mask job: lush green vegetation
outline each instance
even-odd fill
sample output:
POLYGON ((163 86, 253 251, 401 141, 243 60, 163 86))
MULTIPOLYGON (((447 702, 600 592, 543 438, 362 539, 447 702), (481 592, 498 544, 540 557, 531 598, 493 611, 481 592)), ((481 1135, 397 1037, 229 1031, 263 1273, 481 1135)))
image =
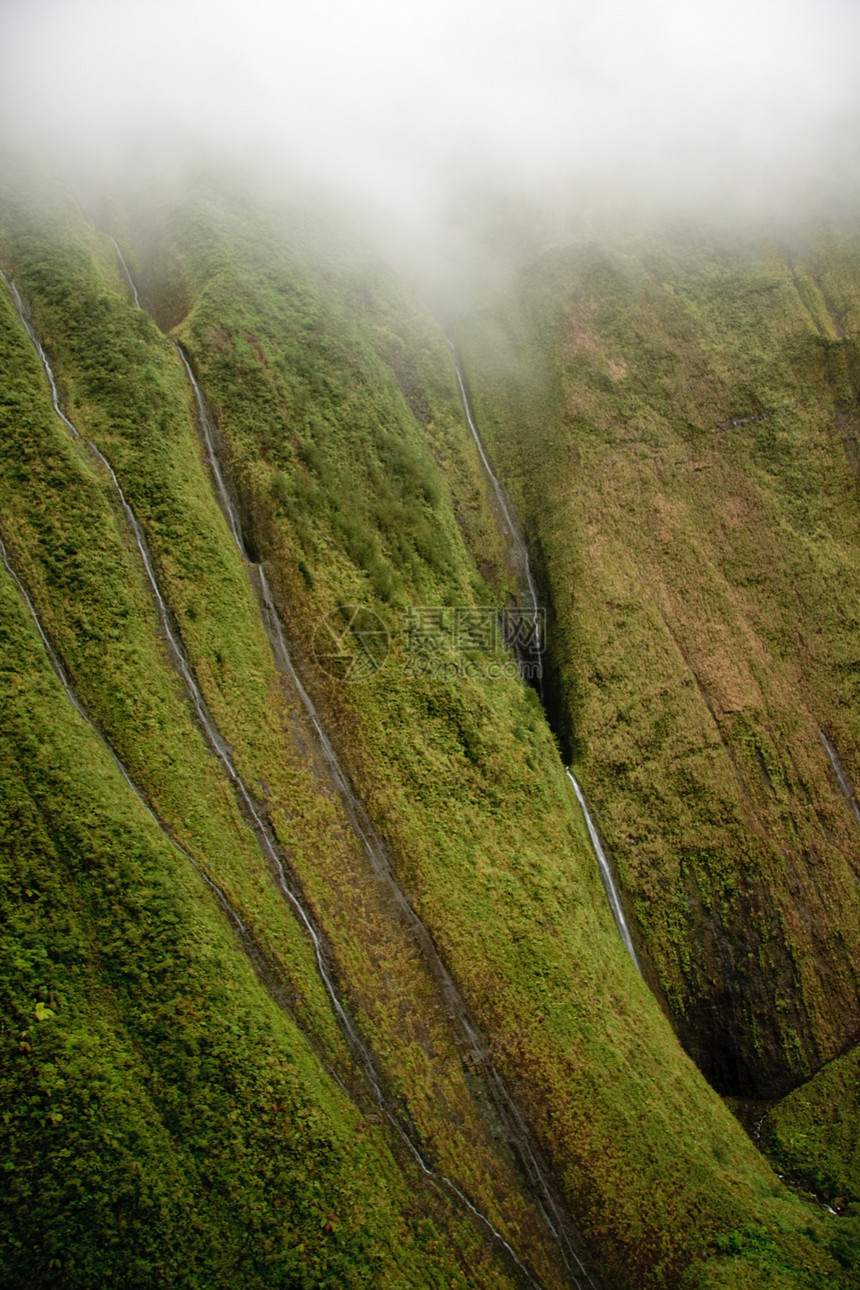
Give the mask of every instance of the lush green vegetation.
MULTIPOLYGON (((535 1243, 530 1254, 549 1281, 560 1274, 545 1227, 523 1195, 508 1160, 498 1153, 467 1074, 462 1070, 431 974, 416 956, 408 927, 372 873, 341 806, 322 782, 308 751, 310 733, 302 727, 294 694, 282 693, 248 579, 208 485, 191 416, 193 404, 178 357, 147 317, 129 309, 110 258, 110 283, 91 265, 88 278, 69 287, 66 260, 53 260, 57 282, 46 278, 43 266, 52 262, 31 236, 22 241, 15 273, 32 304, 66 389, 76 422, 104 448, 147 532, 172 609, 207 701, 248 783, 264 789, 267 809, 335 955, 347 991, 398 1099, 447 1174, 457 1179, 517 1242, 535 1243), (141 330, 149 338, 145 366, 133 344, 141 330), (148 402, 145 385, 154 367, 159 375, 155 400, 148 402)), ((214 872, 244 917, 249 908, 264 943, 281 926, 295 937, 295 924, 256 855, 228 857, 259 879, 253 905, 240 902, 221 876, 224 852, 232 851, 229 831, 220 846, 210 847, 214 872)), ((298 937, 298 949, 280 954, 302 1009, 321 992, 307 940, 298 937), (308 980, 295 980, 301 962, 308 967, 308 980)), ((159 812, 175 828, 189 816, 198 789, 171 781, 173 807, 159 797, 159 812)), ((122 752, 140 782, 150 789, 151 755, 127 739, 122 752)), ((36 479, 32 493, 19 501, 22 531, 39 505, 36 479)), ((85 266, 79 233, 68 248, 70 265, 85 266)), ((211 766, 212 789, 233 809, 223 780, 211 766)), ((322 1038, 330 1045, 331 1014, 327 1007, 322 1038)), ((177 726, 191 728, 187 715, 172 714, 177 726)), ((109 598, 103 577, 97 578, 98 595, 109 598)), ((52 432, 63 437, 62 426, 50 422, 52 432)), ((210 807, 201 799, 200 810, 209 819, 210 807)), ((118 683, 112 664, 107 679, 118 683)), ((140 586, 140 568, 131 575, 140 586)))
MULTIPOLYGON (((151 596, 130 534, 119 524, 113 490, 103 470, 52 412, 41 366, 5 292, 2 298, 4 391, 0 475, 3 503, 3 535, 78 693, 164 821, 205 868, 272 951, 315 1032, 334 1053, 340 1043, 309 946, 272 885, 258 850, 190 717, 178 676, 167 666, 151 596)), ((130 314, 116 297, 112 304, 132 333, 131 355, 123 355, 116 324, 93 328, 91 333, 110 354, 106 375, 89 356, 94 380, 106 384, 113 370, 116 384, 129 391, 131 402, 121 404, 126 419, 150 406, 163 436, 171 424, 164 414, 165 392, 151 359, 163 346, 154 327, 143 315, 130 314)), ((245 658, 255 661, 240 630, 250 621, 261 636, 250 597, 245 595, 245 623, 234 606, 245 589, 242 575, 222 557, 212 591, 224 599, 225 622, 223 656, 234 663, 228 683, 245 658)), ((87 262, 78 242, 77 273, 61 290, 81 307, 78 325, 90 318, 103 319, 111 297, 79 278, 87 262)), ((128 486, 115 445, 101 440, 124 482, 128 486)), ((196 622, 194 600, 184 600, 185 620, 196 622)), ((212 498, 208 499, 210 527, 221 520, 212 498)), ((188 459, 162 467, 176 473, 188 470, 188 459)), ((185 391, 177 380, 179 415, 185 411, 185 391)), ((95 434, 85 415, 78 418, 84 435, 95 434)))
POLYGON ((778 1168, 839 1209, 847 1208, 849 1213, 860 1214, 860 1079, 860 1050, 856 1047, 827 1065, 806 1084, 795 1090, 769 1110, 761 1122, 760 1132, 764 1149, 778 1168))
MULTIPOLYGON (((800 1275, 807 1251, 796 1265, 780 1243, 801 1211, 767 1197, 773 1184, 716 1100, 678 1053, 651 998, 639 986, 609 921, 577 811, 535 697, 516 680, 436 671, 417 675, 402 615, 413 605, 479 604, 485 595, 456 522, 485 490, 458 404, 445 342, 429 325, 407 381, 390 341, 397 315, 388 281, 364 269, 361 293, 352 290, 356 270, 349 262, 315 261, 313 246, 279 241, 275 227, 249 211, 199 202, 171 212, 156 234, 167 282, 173 281, 172 252, 194 303, 179 330, 225 435, 234 482, 287 614, 292 645, 360 791, 394 856, 399 873, 492 1043, 499 1065, 530 1114, 601 1269, 610 1280, 639 1285, 670 1282, 695 1254, 706 1256, 717 1233, 743 1229, 747 1207, 773 1215, 784 1275, 800 1275), (332 682, 311 662, 311 639, 318 619, 341 603, 372 605, 393 629, 392 658, 373 680, 353 688, 332 682), (431 451, 441 442, 463 466, 441 479, 431 451), (391 535, 379 502, 413 518, 391 535), (435 549, 421 549, 420 525, 432 516, 438 535, 435 549), (678 1124, 697 1124, 678 1147, 678 1124), (390 453, 393 433, 409 452, 390 453), (391 375, 410 400, 405 408, 391 375)), ((725 1276, 743 1285, 748 1249, 740 1237, 727 1253, 725 1276)), ((433 644, 432 661, 463 664, 451 635, 433 644)), ((501 593, 506 581, 497 558, 487 577, 501 593)))
POLYGON ((676 232, 675 236, 564 244, 531 263, 507 298, 489 298, 461 328, 481 420, 493 453, 519 505, 552 611, 555 715, 614 855, 651 970, 687 1049, 721 1090, 770 1097, 798 1083, 845 1046, 856 1030, 860 925, 856 827, 817 732, 824 728, 855 782, 860 768, 858 713, 857 482, 857 261, 850 238, 824 233, 791 248, 676 232))
POLYGON ((4 571, 0 584, 2 635, 0 777, 3 930, 2 1011, 3 1198, 0 1207, 0 1283, 6 1286, 290 1286, 465 1285, 430 1218, 406 1218, 410 1194, 394 1161, 367 1122, 324 1071, 294 1021, 263 994, 209 891, 132 795, 97 736, 68 704, 16 589, 4 571))
MULTIPOLYGON (((835 1220, 786 1192, 687 1056, 619 943, 575 802, 538 699, 491 642, 456 637, 454 611, 501 607, 513 587, 474 448, 459 407, 445 337, 374 262, 292 213, 264 214, 225 190, 199 183, 180 201, 133 200, 115 223, 147 304, 186 348, 216 420, 250 555, 266 565, 294 657, 357 791, 537 1137, 595 1268, 609 1286, 840 1287, 857 1283, 851 1218, 835 1220), (392 633, 386 665, 361 685, 345 685, 314 664, 313 637, 321 617, 359 603, 376 611, 392 633), (420 607, 441 611, 435 638, 414 631, 420 607)), ((0 675, 18 699, 6 755, 35 807, 26 816, 12 787, 2 819, 39 821, 14 833, 51 893, 62 864, 73 874, 75 900, 43 899, 44 921, 10 915, 13 954, 43 956, 75 913, 80 980, 42 971, 27 1028, 44 1037, 68 1010, 82 1053, 98 1049, 127 1168, 151 1209, 82 1218, 69 1239, 86 1264, 53 1269, 54 1285, 125 1277, 103 1232, 129 1229, 135 1277, 159 1284, 504 1285, 509 1269, 433 1190, 409 1188, 379 1127, 328 1078, 319 1057, 334 1067, 366 1112, 368 1104, 300 932, 195 724, 166 654, 138 557, 104 475, 51 411, 43 374, 9 300, 1 293, 4 394, 0 464, 1 530, 82 699, 166 824, 225 891, 263 948, 280 988, 278 1010, 249 969, 212 897, 122 784, 97 739, 63 699, 10 585, 4 584, 14 626, 0 675), (167 1234, 174 1225, 189 1235, 174 1259, 167 1234)), ((320 759, 293 687, 276 669, 249 577, 212 493, 181 362, 152 320, 132 307, 108 240, 90 230, 66 198, 42 191, 37 202, 9 198, 0 217, 0 258, 28 299, 74 423, 108 455, 147 534, 163 589, 201 688, 245 780, 259 796, 332 952, 339 980, 395 1101, 435 1167, 456 1180, 535 1268, 546 1287, 569 1283, 534 1204, 497 1139, 481 1075, 399 910, 375 875, 320 759)), ((592 638, 559 592, 548 537, 543 545, 556 615, 558 702, 581 751, 594 745, 584 723, 590 691, 572 662, 592 638)), ((14 1212, 22 1246, 70 1209, 63 1196, 79 1158, 88 1200, 107 1176, 101 1138, 54 1157, 42 1136, 30 1153, 46 1171, 42 1227, 14 1212)), ((547 432, 540 453, 526 435, 535 488, 517 494, 528 524, 559 502, 569 448, 547 432)), ((505 390, 481 371, 481 405, 513 472, 511 409, 539 411, 550 379, 505 390)), ((695 943, 682 906, 652 928, 636 907, 652 962, 664 926, 668 961, 695 943)), ((543 281, 542 354, 553 356, 558 318, 551 277, 543 281)), ((592 778, 605 829, 614 841, 610 770, 592 778)), ((38 1064, 77 1090, 83 1078, 66 1052, 38 1064)), ((703 840, 700 871, 731 887, 731 855, 720 870, 703 840)), ((840 1026, 839 997, 820 1022, 821 1046, 840 1026)), ((823 797, 834 848, 844 803, 823 797)), ((16 967, 10 987, 26 998, 33 982, 16 967)), ((851 767, 850 746, 832 718, 827 726, 851 767)), ((675 877, 670 864, 650 879, 659 891, 675 877)), ((674 1007, 681 987, 664 971, 663 986, 674 1007)), ((83 1118, 59 1108, 61 1134, 83 1118)), ((20 1080, 3 1097, 24 1107, 20 1080)), ((844 936, 853 916, 846 879, 844 936)))
MULTIPOLYGON (((166 666, 152 604, 130 536, 118 526, 114 497, 105 478, 52 413, 38 359, 4 296, 5 317, 4 534, 77 689, 168 826, 226 892, 264 952, 275 985, 310 1036, 354 1086, 356 1079, 316 971, 313 952, 279 893, 217 767, 192 724, 177 678, 166 666)), ((170 601, 211 706, 227 727, 212 676, 218 676, 233 705, 227 715, 238 761, 242 735, 264 751, 267 726, 281 741, 267 766, 269 811, 284 834, 291 859, 305 848, 342 926, 340 942, 368 960, 385 941, 375 924, 393 916, 356 892, 348 824, 328 795, 318 789, 306 753, 286 742, 281 724, 290 722, 250 591, 198 459, 188 393, 174 352, 145 317, 129 310, 120 294, 90 266, 90 277, 54 291, 81 309, 68 330, 88 361, 79 368, 68 362, 68 390, 77 374, 92 400, 69 400, 82 432, 93 435, 98 413, 114 398, 110 427, 128 425, 138 435, 150 425, 156 455, 174 450, 173 473, 182 480, 187 504, 200 503, 193 531, 186 526, 182 496, 162 497, 159 515, 172 540, 160 543, 157 523, 149 528, 154 551, 181 555, 196 576, 170 601), (110 323, 88 334, 114 376, 112 387, 79 337, 92 315, 113 307, 110 323), (217 620, 217 634, 208 659, 188 623, 205 632, 217 620), (168 522, 183 523, 194 536, 188 551, 168 522), (145 365, 133 343, 143 332, 145 365), (234 660, 241 677, 219 665, 234 660), (184 426, 184 441, 176 446, 177 428, 184 426), (92 385, 102 381, 101 393, 93 398, 92 385), (147 403, 145 383, 156 386, 147 403), (208 553, 204 540, 216 528, 208 553)), ((454 1063, 439 1057, 439 1091, 413 1054, 419 1045, 408 1029, 402 1045, 423 1079, 422 1094, 438 1118, 436 1102, 472 1100, 454 1063)), ((146 495, 121 457, 121 442, 100 438, 141 518, 146 516, 146 495)), ((516 1212, 517 1185, 505 1161, 486 1171, 505 1198, 501 1204, 516 1212)), ((442 1055, 456 1050, 430 1003, 424 1028, 442 1055)), ((396 990, 414 988, 413 1011, 431 988, 418 968, 408 970, 396 990)), ((88 264, 80 251, 91 235, 78 228, 68 249, 71 266, 88 264)), ((478 1270, 490 1254, 476 1250, 466 1225, 470 1262, 478 1270)), ((484 1153, 493 1153, 486 1127, 474 1109, 484 1153)), ((170 560, 158 561, 163 586, 171 586, 170 560)), ((19 260, 16 273, 26 292, 26 266, 19 260)), ((538 1245, 546 1239, 533 1217, 538 1245)), ((68 264, 57 256, 55 266, 68 273, 68 264)), ((376 975, 390 974, 384 960, 376 975)), ((30 292, 38 309, 38 288, 30 292)))

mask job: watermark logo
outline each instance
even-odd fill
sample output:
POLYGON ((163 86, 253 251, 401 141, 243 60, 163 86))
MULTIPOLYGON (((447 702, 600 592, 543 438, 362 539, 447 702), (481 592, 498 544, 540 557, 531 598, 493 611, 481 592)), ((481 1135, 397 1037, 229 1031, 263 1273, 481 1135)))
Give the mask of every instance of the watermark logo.
POLYGON ((544 629, 544 610, 530 611, 514 606, 499 610, 491 606, 419 606, 408 609, 403 616, 402 627, 409 651, 421 653, 436 652, 447 647, 470 654, 499 652, 508 647, 520 657, 536 657, 543 651, 544 629))
MULTIPOLYGON (((510 679, 519 677, 535 684, 542 679, 542 656, 546 639, 544 610, 529 611, 515 606, 499 609, 493 606, 413 606, 402 612, 394 633, 401 644, 400 663, 403 679, 432 678, 447 680, 461 678, 510 679)), ((345 605, 329 612, 317 625, 312 642, 315 661, 329 675, 343 682, 367 681, 381 669, 390 655, 391 634, 379 614, 364 605, 345 605)))
POLYGON ((499 609, 493 606, 414 606, 403 614, 402 629, 406 658, 403 671, 407 680, 420 677, 446 680, 469 678, 497 680, 520 677, 530 682, 540 682, 542 675, 542 655, 545 638, 545 616, 543 610, 529 611, 515 606, 499 609))
POLYGON ((325 615, 317 624, 312 643, 314 657, 318 665, 330 676, 340 681, 352 683, 366 681, 376 674, 386 661, 390 650, 390 635, 384 622, 374 611, 364 605, 343 605, 325 615))

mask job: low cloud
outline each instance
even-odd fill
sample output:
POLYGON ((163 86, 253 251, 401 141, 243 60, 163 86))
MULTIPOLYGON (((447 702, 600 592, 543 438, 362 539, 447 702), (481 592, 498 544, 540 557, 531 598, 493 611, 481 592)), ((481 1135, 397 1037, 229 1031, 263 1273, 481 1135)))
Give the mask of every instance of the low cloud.
POLYGON ((7 139, 43 151, 92 176, 205 154, 240 159, 271 178, 294 177, 320 186, 372 217, 427 233, 476 193, 657 203, 671 208, 719 203, 733 210, 854 197, 858 162, 860 7, 845 0, 723 0, 719 3, 540 0, 530 2, 350 0, 147 3, 93 0, 7 2, 0 20, 0 98, 7 139))

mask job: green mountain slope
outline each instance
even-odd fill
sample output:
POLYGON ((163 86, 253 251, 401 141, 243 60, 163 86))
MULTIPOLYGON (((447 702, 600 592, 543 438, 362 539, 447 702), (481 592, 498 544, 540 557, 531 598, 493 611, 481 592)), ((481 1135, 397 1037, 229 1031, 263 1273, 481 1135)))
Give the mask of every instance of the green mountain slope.
MULTIPOLYGON (((4 1194, 0 1212, 0 1282, 7 1286, 303 1286, 469 1284, 458 1272, 428 1217, 406 1217, 411 1191, 378 1135, 320 1064, 294 1020, 261 990, 227 923, 198 876, 159 830, 130 791, 97 736, 68 703, 14 584, 4 571, 2 581, 3 1020, 4 1194)), ((467 1235, 464 1257, 474 1258, 467 1235)))
POLYGON ((858 1095, 858 1066, 860 1051, 856 1046, 847 1053, 825 1066, 806 1084, 795 1090, 773 1107, 762 1120, 759 1129, 765 1149, 779 1167, 840 1208, 851 1206, 855 1214, 860 1203, 860 1102, 858 1095))
MULTIPOLYGON (((0 223, 0 261, 25 298, 79 441, 55 414, 39 359, 5 289, 2 298, 6 391, 0 473, 1 535, 77 693, 166 828, 224 892, 257 948, 255 978, 214 898, 116 775, 116 801, 197 902, 175 925, 179 972, 212 987, 187 1006, 190 1030, 139 1040, 154 1065, 218 1032, 234 1009, 267 1019, 266 1057, 253 1027, 232 1054, 246 1083, 215 1067, 201 1073, 154 1171, 134 1120, 158 1083, 140 1078, 117 1113, 138 1175, 195 1202, 204 1190, 207 1210, 185 1264, 157 1263, 140 1214, 128 1219, 140 1244, 140 1275, 169 1284, 214 1284, 229 1269, 233 1284, 528 1285, 523 1273, 442 1178, 480 1209, 543 1286, 588 1284, 576 1258, 606 1287, 852 1285, 852 1219, 832 1219, 786 1192, 689 1058, 619 942, 578 808, 536 694, 523 684, 493 625, 513 582, 460 405, 445 338, 391 277, 293 216, 264 214, 226 190, 200 184, 180 202, 114 207, 114 225, 145 306, 185 349, 214 420, 217 457, 238 515, 243 557, 219 500, 180 356, 146 311, 135 308, 112 246, 60 193, 7 198, 0 223), (308 941, 223 756, 214 755, 168 648, 133 532, 89 440, 106 456, 139 523, 187 666, 284 868, 323 937, 333 980, 372 1058, 385 1104, 438 1178, 428 1186, 365 1078, 362 1054, 343 1032, 308 941), (261 1089, 284 1124, 287 1189, 234 1146, 216 1106, 254 1124, 261 1089), (193 1175, 198 1127, 228 1178, 193 1175), (388 637, 388 655, 364 633, 350 606, 374 612, 388 637), (332 1144, 321 1177, 304 1112, 332 1144), (568 1269, 542 1210, 549 1205, 568 1234, 568 1269), (275 1075, 289 1060, 300 1069, 287 1095, 275 1075), (292 665, 331 744, 320 742, 292 665), (197 943, 221 946, 217 970, 197 943), (278 613, 263 603, 262 569, 278 613), (356 659, 361 681, 344 679, 356 659)), ((91 728, 80 729, 94 754, 78 752, 60 722, 49 737, 75 774, 62 811, 77 822, 66 863, 114 854, 98 823, 103 800, 89 780, 96 755, 114 772, 91 728)), ((93 939, 95 964, 104 941, 147 975, 150 998, 135 1026, 171 1005, 176 989, 155 970, 160 950, 132 934, 126 904, 113 898, 93 939)), ((111 962, 95 967, 75 1023, 80 1033, 117 1033, 111 962)), ((586 637, 554 595, 553 657, 586 637)), ((60 707, 64 698, 10 582, 6 593, 60 707)), ((489 378, 479 405, 496 428, 494 448, 512 452, 489 378)), ((88 1226, 101 1277, 122 1283, 95 1218, 88 1226)), ((58 872, 53 819, 31 849, 46 874, 58 872)), ((44 759, 11 742, 16 773, 41 783, 44 759)), ((641 937, 658 974, 662 924, 639 917, 641 937)), ((841 1018, 838 997, 814 1033, 822 1046, 841 1018)), ((27 924, 37 947, 51 942, 48 917, 27 924)), ((27 676, 11 643, 4 677, 27 676)), ((612 803, 594 776, 594 795, 605 822, 612 803)), ((547 472, 557 468, 557 445, 547 437, 547 472)), ((158 1233, 171 1230, 175 1212, 162 1207, 158 1233)), ((97 1172, 102 1147, 82 1153, 97 1172)), ((108 1071, 125 1069, 110 1049, 108 1071)))
POLYGON ((651 969, 687 1049, 718 1088, 733 1095, 774 1096, 798 1083, 856 1039, 860 924, 858 818, 844 796, 819 731, 823 731, 853 782, 858 776, 858 524, 855 438, 860 367, 855 339, 860 262, 849 238, 823 235, 802 248, 652 238, 610 250, 594 243, 560 248, 530 266, 514 294, 465 326, 479 411, 524 517, 557 623, 552 635, 556 714, 614 855, 651 969))

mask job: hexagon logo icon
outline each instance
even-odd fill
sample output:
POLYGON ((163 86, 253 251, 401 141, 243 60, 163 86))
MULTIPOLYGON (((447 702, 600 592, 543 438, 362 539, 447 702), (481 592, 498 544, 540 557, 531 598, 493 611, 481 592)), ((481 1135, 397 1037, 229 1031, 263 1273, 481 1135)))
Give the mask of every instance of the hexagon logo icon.
POLYGON ((316 625, 312 645, 315 661, 330 676, 340 681, 354 683, 368 680, 378 672, 387 659, 390 648, 390 637, 387 627, 379 615, 365 605, 340 605, 325 615, 316 625))

